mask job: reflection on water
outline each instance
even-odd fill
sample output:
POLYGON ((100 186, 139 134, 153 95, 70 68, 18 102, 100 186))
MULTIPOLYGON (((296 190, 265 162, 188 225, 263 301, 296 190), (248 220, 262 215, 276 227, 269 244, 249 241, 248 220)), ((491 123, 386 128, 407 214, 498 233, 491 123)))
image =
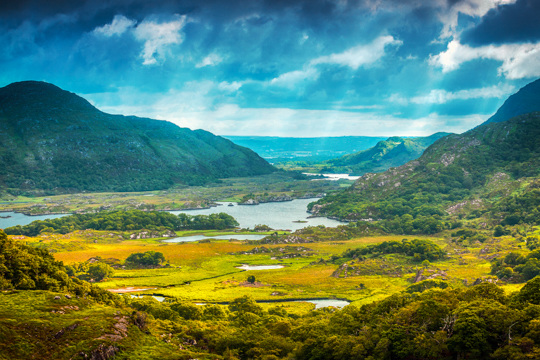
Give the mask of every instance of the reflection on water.
POLYGON ((318 199, 298 199, 293 201, 266 203, 255 205, 244 205, 228 206, 229 202, 219 202, 223 206, 213 207, 209 209, 176 211, 169 211, 174 214, 185 213, 192 215, 208 215, 214 213, 224 212, 234 217, 239 223, 241 228, 253 228, 259 224, 267 225, 274 229, 289 229, 293 231, 299 229, 311 226, 323 225, 329 227, 333 227, 344 224, 339 221, 321 217, 313 218, 308 218, 307 205, 318 199), (305 222, 292 222, 301 220, 305 222))

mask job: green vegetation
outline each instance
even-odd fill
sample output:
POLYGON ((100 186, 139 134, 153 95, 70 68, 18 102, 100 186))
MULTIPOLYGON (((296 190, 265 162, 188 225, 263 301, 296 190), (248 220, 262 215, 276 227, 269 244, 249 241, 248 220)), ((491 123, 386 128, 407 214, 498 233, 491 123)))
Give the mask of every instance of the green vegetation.
POLYGON ((531 225, 538 224, 538 209, 540 198, 535 177, 540 174, 540 144, 537 140, 540 135, 540 123, 537 112, 515 118, 503 123, 493 123, 478 127, 461 135, 450 135, 441 139, 427 149, 418 160, 380 174, 368 174, 360 178, 352 188, 329 195, 308 207, 315 214, 354 220, 374 220, 387 232, 399 234, 431 234, 463 225, 463 221, 497 225, 501 216, 504 220, 501 225, 512 225, 526 223, 531 225))
POLYGON ((152 251, 148 251, 144 253, 134 253, 127 257, 126 262, 128 265, 135 266, 157 266, 162 264, 165 260, 163 253, 159 252, 152 251))
POLYGON ((199 185, 221 178, 267 174, 274 172, 275 168, 249 149, 233 144, 231 141, 202 130, 191 131, 168 122, 129 116, 111 115, 101 112, 79 96, 43 82, 26 81, 12 84, 0 89, 0 103, 9 104, 3 107, 0 117, 4 138, 0 146, 0 166, 3 170, 0 179, 3 187, 13 194, 21 194, 41 191, 46 194, 54 194, 79 191, 144 191, 169 188, 175 184, 199 185))
POLYGON ((36 236, 41 233, 55 233, 66 234, 78 230, 92 229, 95 230, 114 230, 129 231, 145 229, 150 230, 168 230, 172 231, 187 230, 206 230, 213 229, 220 230, 233 228, 239 225, 237 221, 231 216, 225 213, 205 215, 197 215, 193 216, 182 213, 175 215, 167 212, 131 210, 129 211, 106 211, 90 214, 77 214, 54 219, 38 220, 24 226, 16 226, 5 229, 6 233, 14 235, 36 236))
POLYGON ((429 240, 423 240, 415 239, 410 241, 404 238, 401 242, 395 241, 387 241, 377 244, 369 245, 365 247, 356 249, 349 249, 342 255, 347 258, 358 258, 366 255, 383 254, 404 254, 412 257, 417 261, 423 261, 428 260, 433 261, 441 259, 445 257, 445 252, 436 244, 429 240))

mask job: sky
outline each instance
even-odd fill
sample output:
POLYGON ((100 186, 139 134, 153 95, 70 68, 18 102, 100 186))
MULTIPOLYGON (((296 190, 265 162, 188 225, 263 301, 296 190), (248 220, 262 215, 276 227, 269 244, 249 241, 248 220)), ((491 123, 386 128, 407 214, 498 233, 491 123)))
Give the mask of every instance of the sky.
POLYGON ((352 135, 359 136, 422 136, 441 131, 461 133, 483 122, 492 115, 508 96, 540 77, 540 0, 331 0, 91 0, 85 1, 63 0, 0 1, 0 86, 23 80, 46 81, 84 97, 100 110, 111 113, 167 120, 186 128, 207 130, 219 135, 246 135, 303 137, 352 135))

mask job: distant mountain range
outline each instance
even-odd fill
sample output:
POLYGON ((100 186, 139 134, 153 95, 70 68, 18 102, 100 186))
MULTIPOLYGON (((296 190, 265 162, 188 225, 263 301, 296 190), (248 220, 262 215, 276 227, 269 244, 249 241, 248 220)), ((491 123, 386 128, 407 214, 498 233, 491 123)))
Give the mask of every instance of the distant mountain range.
POLYGON ((0 125, 2 136, 0 144, 0 188, 24 191, 42 190, 48 193, 56 193, 70 191, 132 191, 164 189, 177 183, 193 185, 220 178, 266 174, 273 172, 275 168, 251 150, 203 130, 191 130, 179 127, 169 122, 131 116, 112 115, 99 111, 83 98, 45 82, 25 81, 11 84, 0 89, 0 125))
POLYGON ((373 147, 380 141, 386 139, 386 137, 351 136, 333 137, 322 137, 308 138, 286 137, 246 136, 223 136, 239 145, 248 147, 267 160, 272 163, 279 163, 291 161, 321 161, 335 158, 373 147))
POLYGON ((421 156, 425 149, 440 138, 449 135, 449 133, 440 132, 427 137, 406 138, 398 137, 391 137, 385 140, 378 142, 374 147, 338 158, 325 161, 321 164, 323 173, 331 172, 336 173, 347 173, 355 175, 362 175, 369 172, 382 172, 392 167, 396 167, 404 164, 421 156))

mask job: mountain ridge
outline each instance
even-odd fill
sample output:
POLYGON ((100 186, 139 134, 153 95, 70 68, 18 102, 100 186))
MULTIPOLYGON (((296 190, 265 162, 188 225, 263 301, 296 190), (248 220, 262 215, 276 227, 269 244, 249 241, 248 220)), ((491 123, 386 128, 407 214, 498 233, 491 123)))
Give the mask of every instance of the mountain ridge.
POLYGON ((201 184, 221 177, 261 175, 276 171, 273 167, 251 150, 234 144, 229 140, 202 130, 190 130, 166 121, 128 116, 107 114, 94 107, 85 99, 51 84, 33 81, 14 83, 0 89, 0 125, 6 137, 0 147, 0 165, 4 170, 0 180, 4 188, 31 190, 43 190, 48 192, 97 191, 127 191, 164 189, 176 184, 201 184))

